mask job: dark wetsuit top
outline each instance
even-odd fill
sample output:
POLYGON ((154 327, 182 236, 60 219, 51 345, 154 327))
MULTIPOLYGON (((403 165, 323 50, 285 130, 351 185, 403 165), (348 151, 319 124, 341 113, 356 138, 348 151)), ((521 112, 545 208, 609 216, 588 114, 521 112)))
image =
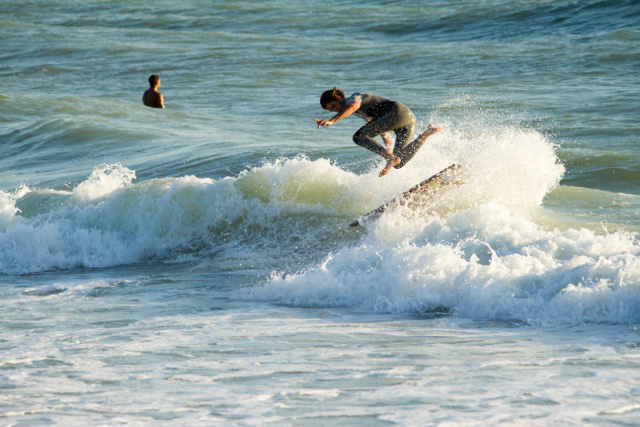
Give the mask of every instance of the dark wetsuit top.
POLYGON ((355 143, 381 155, 387 150, 373 139, 376 136, 386 132, 393 131, 396 135, 396 140, 393 152, 396 154, 400 153, 405 146, 410 143, 416 126, 416 120, 415 116, 408 107, 401 103, 393 101, 375 95, 367 94, 355 93, 345 100, 347 107, 356 101, 360 101, 361 107, 353 113, 359 117, 365 119, 368 123, 358 130, 354 135, 353 139, 355 143))

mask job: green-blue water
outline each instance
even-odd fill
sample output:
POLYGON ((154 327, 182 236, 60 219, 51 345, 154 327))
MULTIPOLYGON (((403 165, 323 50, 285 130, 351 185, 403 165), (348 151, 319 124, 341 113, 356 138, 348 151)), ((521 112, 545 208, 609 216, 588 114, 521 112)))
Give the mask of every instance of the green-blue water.
POLYGON ((0 423, 10 425, 266 425, 550 425, 634 425, 639 413, 640 233, 640 4, 636 1, 299 1, 144 1, 0 0, 0 349, 0 423), (431 122, 443 127, 407 166, 379 179, 382 159, 352 143, 351 136, 364 122, 352 116, 327 129, 316 129, 313 119, 332 117, 318 105, 320 93, 336 85, 348 93, 368 92, 403 102, 417 114, 420 132, 431 122), (392 209, 362 228, 348 227, 351 221, 452 163, 464 165, 464 180, 429 200, 392 209), (141 102, 149 74, 161 76, 166 110, 147 109, 141 102))

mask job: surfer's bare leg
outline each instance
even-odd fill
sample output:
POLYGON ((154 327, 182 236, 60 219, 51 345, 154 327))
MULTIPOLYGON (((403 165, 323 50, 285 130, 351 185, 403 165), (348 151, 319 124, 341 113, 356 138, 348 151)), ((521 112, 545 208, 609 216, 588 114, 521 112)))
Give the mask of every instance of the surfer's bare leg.
POLYGON ((418 146, 421 146, 425 142, 428 137, 440 131, 442 129, 439 127, 435 126, 431 124, 429 124, 427 129, 416 138, 415 143, 420 145, 418 146))
POLYGON ((426 141, 428 137, 440 131, 442 128, 429 124, 426 130, 423 132, 410 144, 411 150, 413 152, 417 151, 426 141))
POLYGON ((383 169, 379 174, 380 177, 386 175, 393 167, 401 162, 401 158, 393 153, 394 146, 394 142, 389 132, 381 133, 381 136, 385 144, 386 148, 386 155, 382 155, 387 161, 387 163, 383 169))
POLYGON ((394 143, 394 142, 389 132, 385 132, 381 134, 381 136, 385 144, 386 150, 389 153, 393 153, 394 143))
POLYGON ((385 175, 395 166, 399 164, 402 160, 400 157, 392 153, 387 153, 387 156, 383 156, 386 160, 387 158, 387 163, 383 169, 379 174, 379 178, 385 175))

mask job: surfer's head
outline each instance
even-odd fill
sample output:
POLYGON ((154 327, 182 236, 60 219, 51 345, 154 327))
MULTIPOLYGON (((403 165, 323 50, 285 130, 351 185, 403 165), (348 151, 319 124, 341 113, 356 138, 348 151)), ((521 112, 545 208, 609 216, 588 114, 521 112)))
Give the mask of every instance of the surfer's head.
POLYGON ((159 87, 160 83, 160 79, 159 76, 154 74, 155 75, 151 75, 148 80, 151 88, 159 87))
POLYGON ((323 92, 320 99, 320 103, 323 109, 336 112, 340 111, 344 105, 345 95, 343 91, 335 87, 333 89, 323 92))

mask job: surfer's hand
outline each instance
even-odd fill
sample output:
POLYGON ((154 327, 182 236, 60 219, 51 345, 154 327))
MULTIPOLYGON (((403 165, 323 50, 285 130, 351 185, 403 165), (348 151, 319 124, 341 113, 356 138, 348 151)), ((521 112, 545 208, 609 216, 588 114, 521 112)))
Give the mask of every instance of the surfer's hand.
POLYGON ((334 124, 334 121, 332 120, 326 120, 314 119, 318 127, 318 128, 330 126, 334 124))

